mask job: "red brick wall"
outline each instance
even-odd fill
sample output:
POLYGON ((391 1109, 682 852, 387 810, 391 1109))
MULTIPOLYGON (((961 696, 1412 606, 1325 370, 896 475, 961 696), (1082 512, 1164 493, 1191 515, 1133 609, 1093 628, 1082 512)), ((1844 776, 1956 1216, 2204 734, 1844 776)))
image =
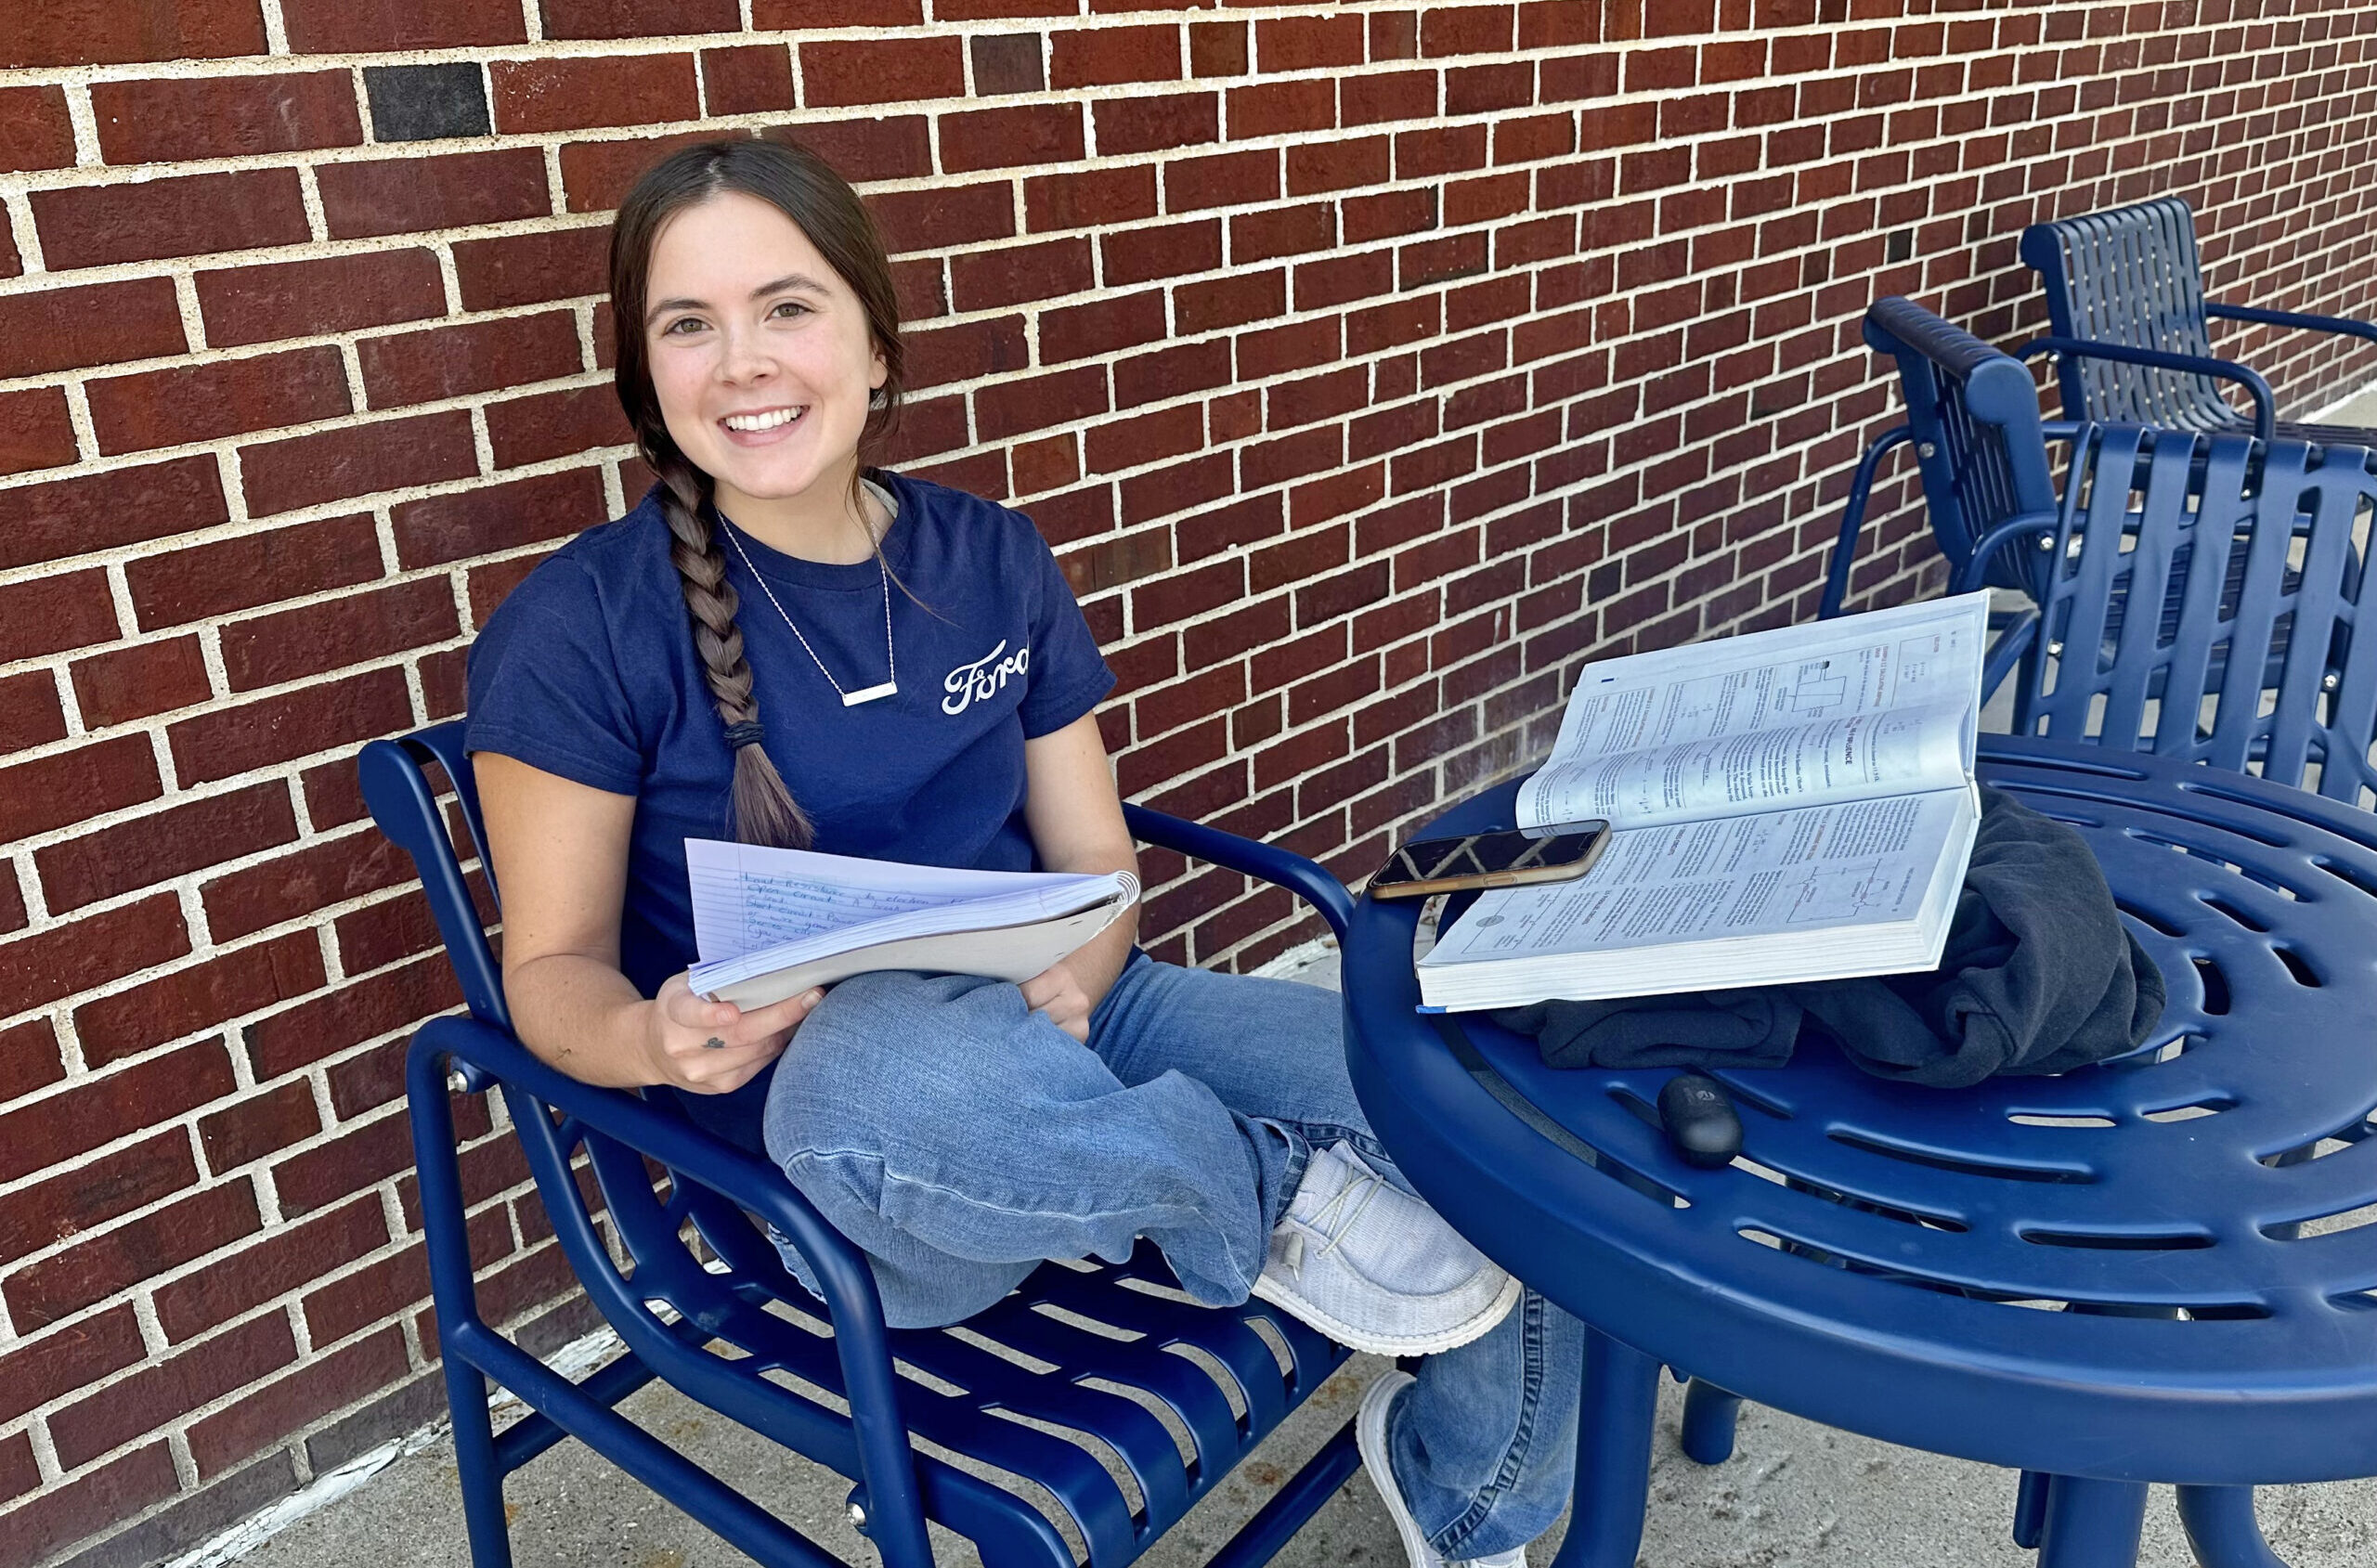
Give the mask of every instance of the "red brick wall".
MULTIPOLYGON (((1532 0, 1526 4, 920 0, 17 0, 0 25, 0 1560, 137 1562, 182 1547, 436 1408, 396 1066, 407 1026, 454 1000, 405 870, 363 820, 349 759, 360 741, 456 713, 469 633, 546 550, 640 492, 604 370, 604 212, 658 146, 693 134, 800 135, 863 184, 890 233, 914 336, 910 467, 1027 508, 1058 548, 1124 684, 1103 719, 1129 793, 1363 870, 1395 826, 1534 755, 1579 657, 1810 615, 1844 473, 1892 400, 1854 332, 1876 294, 1911 292, 2000 342, 2038 321, 2012 242, 2025 221, 2175 191, 2196 201, 2215 290, 2257 304, 2377 313, 2377 11, 2359 0, 2026 5, 1881 0, 1532 0)), ((1280 901, 1151 856, 1158 950, 1194 962, 1259 963, 1310 934, 1280 901)), ((507 1142, 471 1156, 489 1303, 507 1316, 549 1311, 562 1274, 507 1142)), ((2377 357, 2296 337, 2241 340, 2299 412, 2377 372, 2377 357)), ((1938 580, 1902 481, 1858 578, 1861 595, 1902 596, 1938 580)), ((566 1304, 530 1332, 547 1343, 583 1325, 566 1304)))

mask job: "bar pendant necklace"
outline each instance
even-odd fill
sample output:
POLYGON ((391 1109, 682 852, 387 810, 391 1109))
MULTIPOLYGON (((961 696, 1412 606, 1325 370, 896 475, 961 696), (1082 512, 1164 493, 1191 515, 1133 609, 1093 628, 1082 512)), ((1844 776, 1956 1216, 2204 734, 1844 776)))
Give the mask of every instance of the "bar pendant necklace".
POLYGON ((896 694, 896 659, 892 637, 888 570, 881 558, 878 545, 877 558, 882 579, 888 676, 881 683, 853 691, 844 689, 806 639, 751 560, 739 537, 739 531, 721 513, 727 536, 755 580, 847 708, 896 694))

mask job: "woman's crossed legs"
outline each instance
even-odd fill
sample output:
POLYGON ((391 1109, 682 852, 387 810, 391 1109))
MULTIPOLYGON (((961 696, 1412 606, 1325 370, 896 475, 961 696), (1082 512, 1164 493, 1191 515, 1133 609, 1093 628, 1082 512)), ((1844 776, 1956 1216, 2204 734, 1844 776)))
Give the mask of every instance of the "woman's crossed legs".
MULTIPOLYGON (((1212 1305, 1245 1301, 1311 1151, 1344 1142, 1396 1186, 1402 1181, 1369 1130, 1345 1075, 1338 997, 1318 988, 1187 969, 1135 956, 1093 1016, 1087 1048, 1025 1007, 1015 986, 972 978, 882 972, 844 981, 805 1020, 778 1066, 765 1114, 768 1149, 807 1198, 873 1261, 888 1319, 896 1327, 956 1323, 1000 1299, 1045 1259, 1096 1255, 1120 1262, 1143 1234, 1160 1246, 1186 1291, 1212 1305)), ((1570 1491, 1583 1332, 1568 1315, 1531 1292, 1485 1337, 1423 1361, 1418 1381, 1398 1399, 1389 1434, 1396 1481, 1431 1548, 1448 1560, 1487 1556, 1529 1541, 1555 1520, 1570 1491)))

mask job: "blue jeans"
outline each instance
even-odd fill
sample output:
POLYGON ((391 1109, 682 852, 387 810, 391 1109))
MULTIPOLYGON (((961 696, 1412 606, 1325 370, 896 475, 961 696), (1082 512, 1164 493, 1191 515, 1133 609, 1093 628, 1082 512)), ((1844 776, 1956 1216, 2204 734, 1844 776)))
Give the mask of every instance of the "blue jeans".
MULTIPOLYGON (((886 971, 838 985, 802 1024, 775 1071, 764 1115, 768 1150, 800 1191, 872 1261, 888 1318, 897 1328, 954 1324, 991 1305, 1047 1258, 1126 1258, 1141 1235, 1157 1243, 1188 1293, 1214 1306, 1246 1301, 1310 1150, 1344 1140, 1398 1186, 1403 1180, 1369 1130, 1346 1077, 1338 996, 1309 986, 1180 968, 1136 954, 1094 1014, 1086 1049, 1025 1005, 1013 984, 886 971)), ((1479 1341, 1423 1361, 1416 1385, 1398 1397, 1389 1432, 1393 1468, 1404 1497, 1434 1548, 1451 1561, 1491 1554, 1528 1542, 1556 1521, 1571 1488, 1584 1334, 1576 1319, 1530 1289, 1506 1319, 1479 1341)))

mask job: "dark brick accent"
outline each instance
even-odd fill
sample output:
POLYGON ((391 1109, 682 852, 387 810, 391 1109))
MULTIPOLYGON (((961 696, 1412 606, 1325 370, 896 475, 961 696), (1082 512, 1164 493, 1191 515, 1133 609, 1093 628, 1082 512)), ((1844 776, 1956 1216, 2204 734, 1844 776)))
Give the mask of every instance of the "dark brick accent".
POLYGON ((992 96, 1041 91, 1046 84, 1042 37, 1035 33, 976 35, 970 44, 976 96, 992 96))
POLYGON ((475 62, 365 67, 363 76, 371 116, 373 141, 390 143, 487 136, 492 133, 483 67, 475 62))

